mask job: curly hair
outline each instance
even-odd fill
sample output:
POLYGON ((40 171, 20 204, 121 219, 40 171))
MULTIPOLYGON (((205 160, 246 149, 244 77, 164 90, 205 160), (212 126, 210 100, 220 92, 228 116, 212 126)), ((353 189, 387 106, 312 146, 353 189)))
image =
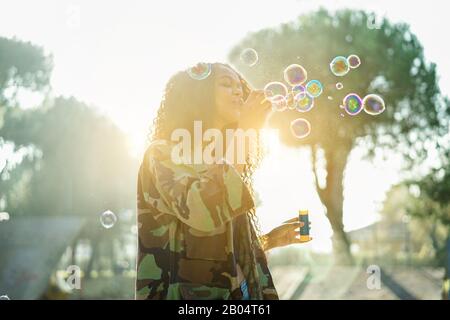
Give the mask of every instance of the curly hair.
MULTIPOLYGON (((211 66, 211 75, 201 81, 192 79, 186 70, 178 72, 170 78, 167 84, 159 107, 155 118, 149 132, 148 138, 149 142, 160 139, 170 140, 171 134, 176 128, 184 128, 192 132, 193 124, 194 120, 201 120, 206 127, 210 127, 216 114, 214 85, 215 75, 215 71, 218 66, 224 66, 235 72, 239 78, 242 86, 244 99, 245 101, 252 90, 251 87, 240 74, 229 65, 222 63, 214 63, 209 65, 211 66)), ((263 153, 260 144, 260 138, 258 134, 253 144, 257 147, 247 155, 242 176, 244 183, 248 186, 253 198, 255 194, 253 187, 253 181, 252 177, 261 160, 263 153)), ((261 231, 259 220, 256 214, 256 210, 253 207, 249 212, 254 230, 256 230, 256 235, 252 234, 252 241, 257 240, 261 248, 265 248, 267 242, 267 238, 261 231)))

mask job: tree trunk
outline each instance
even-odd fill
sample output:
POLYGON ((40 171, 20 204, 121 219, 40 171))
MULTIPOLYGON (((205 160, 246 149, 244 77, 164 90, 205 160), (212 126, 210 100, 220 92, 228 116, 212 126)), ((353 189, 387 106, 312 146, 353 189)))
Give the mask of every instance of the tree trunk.
POLYGON ((344 230, 343 219, 343 179, 346 163, 351 150, 351 144, 350 142, 324 148, 327 175, 326 180, 326 187, 321 189, 318 184, 315 163, 315 147, 313 150, 313 166, 316 179, 316 186, 321 200, 326 209, 326 215, 331 225, 333 232, 333 251, 335 259, 335 263, 341 265, 350 265, 354 263, 350 248, 350 242, 344 230))

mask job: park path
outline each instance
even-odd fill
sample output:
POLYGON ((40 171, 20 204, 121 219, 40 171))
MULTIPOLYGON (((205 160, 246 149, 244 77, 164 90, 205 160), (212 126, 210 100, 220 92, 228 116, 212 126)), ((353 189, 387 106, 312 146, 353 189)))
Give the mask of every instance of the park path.
POLYGON ((271 269, 275 285, 281 299, 288 300, 308 299, 315 300, 327 299, 332 300, 346 299, 381 300, 408 300, 419 299, 436 300, 440 298, 443 269, 413 267, 381 267, 381 282, 380 289, 369 290, 367 286, 367 280, 370 274, 366 273, 366 268, 359 266, 346 267, 338 266, 318 266, 313 268, 290 266, 276 266, 271 269))

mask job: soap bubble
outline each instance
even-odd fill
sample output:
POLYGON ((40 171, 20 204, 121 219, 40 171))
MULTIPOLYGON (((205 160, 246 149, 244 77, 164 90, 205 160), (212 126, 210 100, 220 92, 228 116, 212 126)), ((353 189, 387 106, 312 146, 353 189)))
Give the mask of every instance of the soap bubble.
POLYGON ((247 48, 243 50, 240 56, 241 61, 245 64, 251 67, 252 66, 253 66, 257 63, 258 59, 258 55, 256 51, 254 49, 250 48, 247 48))
POLYGON ((337 56, 331 61, 330 65, 330 69, 333 74, 337 76, 342 76, 346 75, 349 71, 350 68, 346 57, 341 56, 337 56))
POLYGON ((294 97, 295 101, 297 101, 304 98, 306 94, 306 88, 302 85, 297 85, 292 88, 292 93, 294 97))
POLYGON ((303 99, 298 100, 296 106, 296 110, 300 112, 306 112, 312 109, 314 105, 314 98, 310 97, 309 95, 305 95, 303 99))
MULTIPOLYGON (((266 99, 272 101, 273 98, 279 95, 283 96, 284 97, 288 94, 288 90, 286 86, 282 83, 280 82, 269 82, 264 88, 264 92, 266 99)), ((279 97, 276 98, 279 99, 279 97)))
POLYGON ((307 78, 307 72, 301 65, 295 64, 290 64, 284 71, 284 78, 287 83, 291 86, 294 86, 299 85, 305 82, 307 78))
POLYGON ((201 80, 205 79, 211 74, 212 68, 210 63, 198 63, 198 64, 188 69, 187 72, 192 79, 197 80, 201 80))
POLYGON ((311 126, 308 120, 301 118, 300 118, 293 120, 290 124, 290 128, 292 133, 295 137, 300 139, 303 138, 307 137, 310 133, 311 129, 311 126))
POLYGON ((323 90, 323 87, 320 81, 316 80, 310 80, 306 85, 306 91, 308 94, 309 95, 314 98, 320 96, 323 90))
POLYGON ((362 105, 365 112, 371 115, 377 115, 382 113, 385 109, 385 103, 383 99, 379 96, 375 94, 368 94, 370 95, 366 95, 362 101, 362 105))
POLYGON ((343 84, 341 82, 337 82, 339 83, 336 83, 336 89, 340 90, 343 89, 343 84))
POLYGON ((117 217, 116 216, 112 211, 108 210, 104 212, 101 215, 100 219, 102 226, 108 229, 113 227, 117 221, 117 217))
POLYGON ((353 54, 349 56, 348 56, 347 60, 349 67, 353 69, 359 67, 361 63, 359 56, 353 54))
POLYGON ((343 100, 343 105, 346 112, 350 115, 355 115, 361 112, 362 110, 362 101, 360 97, 356 94, 355 93, 351 93, 347 95, 346 95, 343 100))
POLYGON ((271 101, 272 105, 272 110, 275 111, 279 111, 279 112, 283 111, 288 107, 286 97, 282 95, 277 95, 273 97, 272 97, 271 101))

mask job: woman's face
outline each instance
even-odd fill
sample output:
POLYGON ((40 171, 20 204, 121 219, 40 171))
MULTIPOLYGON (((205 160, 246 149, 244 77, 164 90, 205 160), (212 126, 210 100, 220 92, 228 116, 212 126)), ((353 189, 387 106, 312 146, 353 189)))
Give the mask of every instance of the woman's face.
POLYGON ((218 65, 217 67, 215 81, 215 102, 217 110, 218 121, 220 125, 224 126, 231 123, 239 121, 240 112, 243 104, 243 92, 242 85, 238 76, 235 72, 226 66, 218 65))

